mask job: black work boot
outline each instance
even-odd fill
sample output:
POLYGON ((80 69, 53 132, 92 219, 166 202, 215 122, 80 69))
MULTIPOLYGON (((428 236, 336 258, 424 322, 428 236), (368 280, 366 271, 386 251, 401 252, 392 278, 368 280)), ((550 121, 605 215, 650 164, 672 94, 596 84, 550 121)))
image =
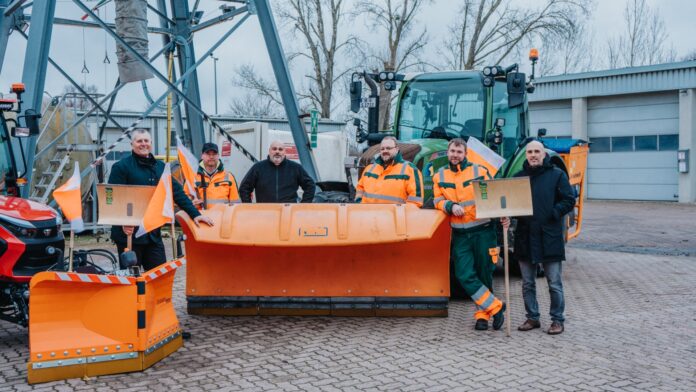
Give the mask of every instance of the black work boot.
POLYGON ((503 301, 501 309, 493 316, 493 329, 495 330, 499 330, 502 326, 504 322, 504 316, 506 308, 506 305, 503 301))
POLYGON ((476 322, 475 326, 475 330, 487 330, 488 328, 488 321, 484 319, 477 319, 476 322))

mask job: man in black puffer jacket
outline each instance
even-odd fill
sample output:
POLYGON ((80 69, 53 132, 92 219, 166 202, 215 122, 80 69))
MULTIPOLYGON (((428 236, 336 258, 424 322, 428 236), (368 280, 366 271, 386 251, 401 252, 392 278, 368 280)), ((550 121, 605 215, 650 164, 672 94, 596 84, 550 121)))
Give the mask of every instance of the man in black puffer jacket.
POLYGON ((301 165, 286 158, 284 145, 279 141, 273 141, 270 146, 268 158, 254 164, 241 182, 239 189, 239 194, 243 203, 251 203, 251 196, 253 191, 257 203, 296 203, 299 199, 297 191, 300 186, 303 190, 301 203, 312 203, 315 192, 315 183, 301 165))
MULTIPOLYGON (((150 133, 145 130, 134 130, 131 135, 132 154, 118 161, 111 167, 108 184, 141 185, 157 186, 165 166, 163 162, 156 160, 151 152, 152 147, 150 133)), ((133 250, 136 254, 139 263, 147 270, 151 269, 165 262, 166 258, 164 245, 159 227, 140 237, 133 237, 132 242, 133 250)), ((210 218, 202 215, 194 206, 184 192, 182 187, 176 180, 172 179, 173 200, 177 205, 193 218, 195 223, 203 222, 212 226, 213 222, 210 218)), ((116 243, 119 255, 123 252, 127 245, 127 235, 133 236, 135 226, 113 226, 111 232, 111 239, 116 243)))
POLYGON ((552 335, 562 333, 564 329, 564 303, 561 262, 565 259, 565 249, 563 227, 563 217, 572 210, 575 204, 575 193, 565 173, 560 169, 552 165, 542 143, 533 140, 526 147, 526 160, 523 165, 523 170, 516 174, 515 177, 530 176, 533 210, 533 217, 519 217, 515 233, 515 254, 518 258, 523 280, 523 291, 527 320, 517 329, 525 331, 540 327, 535 281, 536 277, 536 264, 542 262, 549 287, 550 299, 550 315, 553 323, 547 332, 552 335))

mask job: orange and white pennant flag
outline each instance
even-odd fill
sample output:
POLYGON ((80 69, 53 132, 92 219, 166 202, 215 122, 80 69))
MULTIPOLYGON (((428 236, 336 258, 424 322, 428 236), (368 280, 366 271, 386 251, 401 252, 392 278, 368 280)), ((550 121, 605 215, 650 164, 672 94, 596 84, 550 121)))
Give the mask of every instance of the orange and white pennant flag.
POLYGON ((492 150, 473 136, 467 140, 467 159, 469 162, 481 165, 487 168, 491 176, 493 178, 505 161, 505 159, 492 150))
POLYGON ((198 197, 195 185, 198 161, 192 153, 185 147, 177 137, 177 153, 181 171, 185 180, 185 190, 188 195, 197 199, 198 197))
POLYGON ((172 181, 170 165, 166 163, 162 175, 145 212, 143 219, 134 237, 139 237, 153 230, 173 221, 174 217, 173 200, 172 181))
POLYGON ((59 206, 66 218, 70 221, 72 230, 77 233, 84 230, 84 223, 82 217, 81 192, 81 182, 80 175, 79 164, 76 160, 74 167, 74 173, 64 184, 54 190, 52 194, 54 199, 59 206))

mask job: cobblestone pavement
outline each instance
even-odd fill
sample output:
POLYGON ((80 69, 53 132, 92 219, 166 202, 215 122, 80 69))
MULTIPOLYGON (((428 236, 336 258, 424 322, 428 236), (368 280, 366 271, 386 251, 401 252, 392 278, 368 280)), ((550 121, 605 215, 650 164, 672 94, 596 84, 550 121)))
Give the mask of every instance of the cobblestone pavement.
POLYGON ((655 202, 592 201, 585 201, 584 221, 581 235, 572 241, 571 246, 599 250, 607 250, 651 254, 696 256, 696 204, 661 203, 655 202))
MULTIPOLYGON (((186 315, 183 289, 185 268, 178 273, 174 296, 181 323, 192 335, 183 348, 144 372, 41 384, 33 387, 26 384, 27 330, 0 321, 0 390, 93 390, 100 391, 231 390, 462 390, 496 391, 500 390, 675 391, 696 390, 696 258, 603 251, 571 247, 564 268, 566 299, 566 333, 551 337, 544 332, 548 325, 548 296, 543 278, 538 280, 543 329, 522 333, 513 328, 524 321, 520 282, 516 278, 511 281, 513 335, 508 339, 502 331, 477 332, 473 330, 471 301, 451 302, 449 317, 428 319, 406 318, 245 317, 207 317, 186 315)), ((496 277, 496 291, 502 294, 502 279, 496 277)))

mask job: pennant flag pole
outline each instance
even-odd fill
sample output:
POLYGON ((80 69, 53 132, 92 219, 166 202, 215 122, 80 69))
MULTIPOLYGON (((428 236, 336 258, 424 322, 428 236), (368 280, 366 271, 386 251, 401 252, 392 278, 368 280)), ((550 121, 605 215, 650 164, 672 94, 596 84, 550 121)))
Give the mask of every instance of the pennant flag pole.
POLYGON ((170 164, 166 163, 161 177, 146 210, 142 221, 135 235, 136 238, 173 221, 174 217, 173 201, 172 182, 170 164))
POLYGON ((505 161, 506 160, 473 136, 468 138, 467 143, 467 161, 478 164, 486 167, 493 178, 505 161))
POLYGON ((68 219, 71 225, 69 249, 69 271, 72 272, 73 268, 74 233, 84 231, 84 224, 82 216, 81 187, 81 182, 80 175, 79 164, 76 160, 74 167, 73 175, 69 178, 67 182, 54 190, 52 194, 54 199, 67 219, 68 219))

